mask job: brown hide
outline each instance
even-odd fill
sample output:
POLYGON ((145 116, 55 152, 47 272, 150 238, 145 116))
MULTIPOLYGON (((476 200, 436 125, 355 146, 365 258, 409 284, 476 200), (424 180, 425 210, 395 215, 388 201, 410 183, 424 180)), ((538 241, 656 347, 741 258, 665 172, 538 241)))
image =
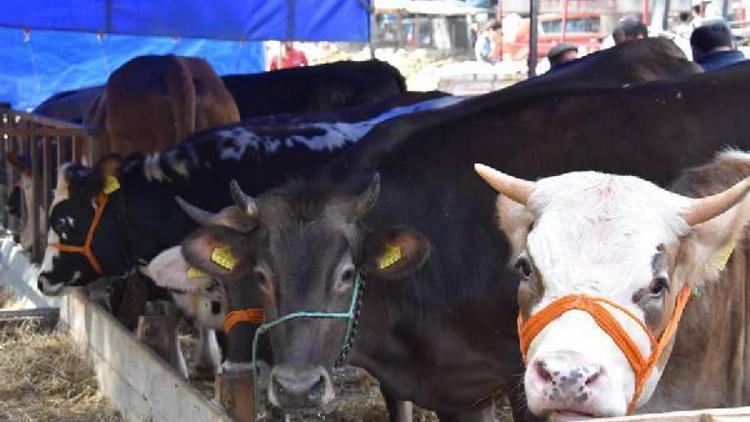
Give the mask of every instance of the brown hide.
MULTIPOLYGON (((644 413, 703 408, 746 406, 750 403, 750 393, 746 369, 750 368, 746 330, 748 322, 748 286, 746 281, 749 267, 747 237, 743 237, 737 246, 719 279, 708 283, 701 290, 700 294, 690 300, 676 334, 675 343, 662 377, 652 398, 638 413, 644 413)), ((676 182, 672 189, 680 193, 694 198, 719 192, 750 176, 750 155, 745 159, 724 156, 706 165, 689 171, 676 182)))
POLYGON ((93 153, 94 161, 110 153, 118 153, 124 156, 134 153, 164 152, 196 131, 239 121, 239 113, 231 95, 208 63, 202 59, 171 56, 140 56, 126 63, 110 76, 105 90, 93 104, 86 118, 86 124, 93 127, 97 145, 88 146, 93 153))

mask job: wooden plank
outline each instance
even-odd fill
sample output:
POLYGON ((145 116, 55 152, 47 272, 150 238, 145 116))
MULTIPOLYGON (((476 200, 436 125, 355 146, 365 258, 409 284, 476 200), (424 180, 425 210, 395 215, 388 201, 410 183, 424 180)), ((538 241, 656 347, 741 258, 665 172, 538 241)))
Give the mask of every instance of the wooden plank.
POLYGON ((0 310, 0 321, 35 318, 57 320, 59 317, 59 308, 38 308, 34 309, 10 310, 0 310))
POLYGON ((664 422, 736 422, 750 420, 750 407, 738 407, 737 408, 705 409, 689 411, 672 412, 656 414, 648 414, 623 417, 597 419, 598 422, 643 422, 647 421, 664 422))
POLYGON ((60 314, 60 327, 67 332, 85 355, 93 361, 100 390, 124 416, 127 420, 136 421, 148 420, 153 421, 175 422, 230 421, 229 417, 217 404, 210 402, 188 383, 179 377, 178 373, 161 360, 156 354, 143 345, 108 313, 88 300, 79 290, 65 296, 62 300, 60 314))

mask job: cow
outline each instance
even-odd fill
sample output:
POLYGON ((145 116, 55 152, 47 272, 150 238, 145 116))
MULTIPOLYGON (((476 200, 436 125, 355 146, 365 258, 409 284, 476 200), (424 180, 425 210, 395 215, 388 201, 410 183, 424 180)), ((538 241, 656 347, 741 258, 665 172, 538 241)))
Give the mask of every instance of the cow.
MULTIPOLYGON (((645 83, 627 87, 573 88, 568 86, 512 95, 502 91, 471 99, 453 107, 394 119, 381 124, 345 153, 318 169, 314 178, 294 181, 259 196, 237 195, 255 229, 250 235, 221 228, 204 228, 183 243, 183 253, 192 265, 207 273, 243 279, 263 286, 265 312, 270 320, 298 311, 341 311, 349 299, 358 273, 366 280, 354 342, 346 362, 366 369, 379 380, 386 395, 437 411, 443 420, 491 420, 491 397, 509 393, 517 421, 525 418, 523 398, 513 393, 523 371, 516 330, 518 276, 507 264, 511 246, 494 231, 494 193, 473 174, 472 165, 479 161, 527 179, 582 169, 635 174, 662 185, 676 178, 682 168, 702 162, 727 142, 747 147, 750 123, 741 116, 747 101, 742 88, 750 86, 747 67, 739 66, 712 74, 697 74, 680 80, 645 83), (229 248, 237 261, 232 270, 219 266, 209 258, 216 247, 229 248)), ((328 372, 339 356, 345 325, 343 321, 294 320, 270 332, 275 364, 270 377, 269 401, 286 408, 324 405, 334 397, 328 372)))
POLYGON ((111 74, 101 95, 93 102, 84 123, 94 128, 94 145, 89 146, 95 160, 112 153, 128 156, 133 153, 164 152, 194 132, 239 121, 239 112, 231 95, 208 63, 203 59, 168 55, 164 56, 139 56, 125 63, 111 74))
POLYGON ((60 92, 48 98, 33 110, 33 114, 39 115, 63 121, 79 124, 83 124, 85 117, 88 113, 93 102, 100 96, 104 89, 103 85, 94 86, 60 92))
POLYGON ((511 243, 510 264, 518 268, 519 336, 527 367, 523 378, 530 411, 556 420, 625 415, 649 401, 663 373, 664 379, 652 409, 666 410, 739 405, 750 403, 741 372, 746 365, 745 358, 726 355, 729 350, 744 350, 744 341, 732 335, 745 328, 744 318, 735 319, 744 309, 746 259, 744 227, 750 219, 750 200, 744 200, 750 188, 750 154, 732 151, 722 154, 706 168, 693 170, 682 185, 698 198, 675 193, 638 178, 594 172, 574 172, 528 182, 479 164, 476 171, 498 192, 497 211, 500 228, 511 243), (734 251, 737 273, 719 276, 734 251), (691 295, 698 297, 688 306, 691 295), (670 361, 670 351, 678 360, 670 361))
MULTIPOLYGON (((197 358, 197 369, 199 373, 213 374, 219 371, 222 358, 216 335, 217 331, 222 332, 227 306, 226 298, 222 286, 206 275, 198 272, 192 272, 181 254, 179 246, 175 246, 164 251, 158 255, 143 269, 143 273, 155 282, 157 286, 168 290, 182 317, 190 322, 199 334, 197 358)), ((179 348, 173 355, 180 357, 178 369, 184 378, 188 378, 188 369, 178 340, 173 343, 179 348)), ((177 339, 177 331, 173 334, 177 339)))

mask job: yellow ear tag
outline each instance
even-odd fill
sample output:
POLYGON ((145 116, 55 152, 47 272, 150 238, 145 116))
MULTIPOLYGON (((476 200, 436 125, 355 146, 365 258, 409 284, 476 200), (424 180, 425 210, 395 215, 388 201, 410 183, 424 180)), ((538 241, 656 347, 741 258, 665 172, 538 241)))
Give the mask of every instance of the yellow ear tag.
POLYGON ((209 276, 204 272, 198 269, 193 267, 189 267, 187 271, 187 277, 190 278, 201 278, 209 276))
POLYGON ((120 186, 119 182, 117 178, 112 176, 106 176, 105 180, 105 184, 103 190, 104 193, 108 195, 118 190, 119 190, 120 186))
POLYGON ((399 246, 388 244, 385 245, 385 250, 379 259, 379 269, 384 269, 391 266, 397 262, 402 258, 401 250, 399 246))
POLYGON ((218 265, 226 269, 232 271, 236 264, 236 261, 229 247, 218 247, 213 250, 211 257, 211 260, 218 265))
POLYGON ((716 255, 715 262, 720 271, 724 269, 736 246, 736 241, 733 240, 728 244, 716 255))

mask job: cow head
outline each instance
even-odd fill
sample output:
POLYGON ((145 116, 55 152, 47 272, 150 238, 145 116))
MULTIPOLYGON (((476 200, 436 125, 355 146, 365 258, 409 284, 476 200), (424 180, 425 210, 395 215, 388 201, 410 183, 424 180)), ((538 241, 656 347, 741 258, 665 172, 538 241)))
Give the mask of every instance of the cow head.
POLYGON ((96 210, 96 198, 103 191, 108 177, 112 177, 116 173, 120 159, 114 156, 105 158, 92 168, 74 164, 65 164, 59 169, 58 181, 49 213, 50 226, 47 238, 48 243, 38 279, 38 289, 48 295, 59 294, 65 286, 80 285, 104 275, 120 275, 131 269, 128 235, 119 220, 116 210, 121 193, 117 191, 110 192, 108 203, 94 231, 91 249, 101 267, 102 274, 98 273, 89 259, 80 253, 61 250, 57 245, 83 246, 93 222, 96 210))
POLYGON ((193 270, 185 260, 178 245, 164 251, 158 255, 143 269, 143 273, 153 280, 157 286, 167 289, 184 316, 199 326, 221 331, 223 327, 227 306, 224 290, 219 283, 207 274, 193 270))
MULTIPOLYGON (((246 196, 237 185, 233 185, 233 197, 254 227, 250 232, 242 233, 222 227, 205 227, 183 243, 183 252, 191 264, 208 273, 233 277, 237 282, 259 286, 267 322, 296 312, 305 311, 333 313, 347 312, 352 299, 354 282, 359 270, 370 281, 377 278, 394 279, 406 277, 426 260, 430 247, 424 236, 408 228, 368 229, 362 220, 376 203, 379 193, 379 178, 376 174, 368 184, 359 183, 352 188, 337 188, 318 182, 293 182, 282 188, 268 192, 256 199, 246 196), (216 259, 216 250, 232 259, 216 259)), ((301 318, 290 320, 271 329, 269 333, 274 359, 269 388, 269 399, 274 405, 286 408, 316 407, 328 403, 335 395, 329 371, 339 355, 346 325, 343 320, 301 318)))
POLYGON ((664 368, 674 339, 667 328, 679 313, 678 296, 687 299, 690 288, 714 281, 728 258, 727 249, 743 232, 742 227, 750 216, 750 210, 743 199, 750 187, 750 178, 722 193, 701 199, 692 199, 669 192, 639 178, 588 172, 572 173, 540 180, 534 183, 514 178, 478 164, 477 172, 500 193, 497 204, 500 227, 511 243, 511 263, 518 270, 521 280, 518 291, 520 334, 527 365, 524 379, 529 408, 533 413, 557 419, 621 415, 648 401, 664 368), (646 371, 636 368, 634 356, 639 354, 645 360, 652 359, 655 364, 646 371))

